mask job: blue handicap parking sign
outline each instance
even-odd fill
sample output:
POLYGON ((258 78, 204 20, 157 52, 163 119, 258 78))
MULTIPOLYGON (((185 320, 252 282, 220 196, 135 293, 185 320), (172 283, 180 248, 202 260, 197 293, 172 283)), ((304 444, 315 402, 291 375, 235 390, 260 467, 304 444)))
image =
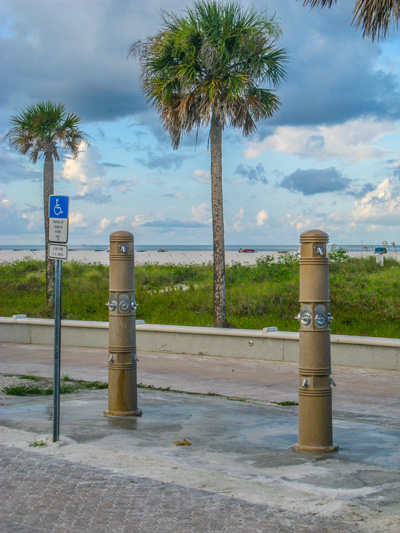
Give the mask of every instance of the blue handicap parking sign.
POLYGON ((61 218, 65 219, 68 218, 69 201, 69 197, 67 196, 51 195, 49 198, 49 218, 61 218))

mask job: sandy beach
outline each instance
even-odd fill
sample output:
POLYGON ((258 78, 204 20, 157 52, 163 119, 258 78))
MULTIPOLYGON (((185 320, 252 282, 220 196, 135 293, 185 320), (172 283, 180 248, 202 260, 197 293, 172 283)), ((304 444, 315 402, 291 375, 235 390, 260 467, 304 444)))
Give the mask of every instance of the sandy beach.
MULTIPOLYGON (((147 263, 154 264, 181 264, 186 265, 193 264, 197 265, 212 262, 213 256, 212 251, 170 251, 166 250, 165 252, 149 251, 145 251, 135 252, 135 264, 142 265, 147 263)), ((109 255, 107 251, 83 250, 69 250, 67 261, 77 261, 87 263, 99 263, 109 265, 109 255)), ((271 256, 276 259, 285 254, 277 252, 240 253, 237 251, 226 251, 226 264, 229 265, 236 263, 252 265, 256 264, 257 259, 262 257, 271 256)), ((17 261, 26 258, 31 258, 37 260, 44 260, 44 250, 0 250, 0 263, 17 261)), ((363 252, 349 252, 348 255, 352 257, 367 257, 375 254, 371 251, 363 252)), ((383 257, 400 259, 400 253, 389 252, 383 257)), ((287 254, 294 254, 294 252, 290 252, 287 254)))

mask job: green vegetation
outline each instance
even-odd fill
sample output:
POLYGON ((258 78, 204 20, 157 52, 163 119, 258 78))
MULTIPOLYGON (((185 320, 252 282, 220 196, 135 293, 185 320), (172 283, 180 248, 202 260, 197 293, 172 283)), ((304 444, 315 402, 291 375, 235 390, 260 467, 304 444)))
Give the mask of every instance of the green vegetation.
POLYGON ((211 392, 205 393, 200 392, 182 391, 184 390, 171 389, 171 387, 157 387, 153 385, 147 385, 140 382, 140 383, 137 384, 137 387, 140 388, 165 392, 171 392, 181 394, 193 395, 198 396, 209 396, 213 397, 226 398, 231 400, 235 399, 236 401, 236 398, 227 398, 227 397, 220 394, 211 392))
MULTIPOLYGON (((400 262, 386 258, 383 267, 377 264, 375 257, 361 258, 350 258, 339 248, 330 253, 330 264, 331 313, 335 317, 331 327, 332 333, 400 338, 400 262)), ((236 264, 227 267, 227 306, 230 325, 235 328, 258 329, 268 326, 275 326, 284 331, 298 331, 298 324, 294 317, 299 312, 299 266, 297 258, 292 255, 283 254, 277 262, 267 255, 260 259, 253 266, 236 264)), ((213 278, 212 265, 168 265, 162 266, 148 264, 136 267, 136 299, 138 303, 137 318, 150 323, 201 326, 211 326, 213 322, 213 278)), ((67 319, 108 321, 108 310, 104 303, 108 300, 108 267, 98 264, 87 264, 67 261, 63 266, 63 291, 62 318, 67 319)), ((47 312, 45 294, 45 262, 26 260, 0 265, 0 316, 11 316, 15 314, 25 313, 30 317, 53 317, 47 312)))
POLYGON ((39 441, 29 441, 29 446, 34 447, 43 447, 48 445, 45 441, 41 440, 39 441))
POLYGON ((298 402, 296 401, 284 401, 280 402, 272 402, 270 403, 275 404, 281 406, 298 406, 298 402))
POLYGON ((3 388, 2 392, 8 395, 19 396, 36 395, 40 395, 44 394, 44 389, 34 385, 18 384, 16 385, 10 385, 3 388))
MULTIPOLYGON (((17 396, 40 395, 53 395, 52 380, 47 378, 39 378, 35 376, 26 376, 16 375, 17 380, 22 380, 27 379, 39 382, 39 385, 21 383, 17 383, 3 387, 1 392, 8 395, 17 396)), ((60 387, 60 394, 66 394, 90 390, 104 389, 109 387, 107 383, 97 381, 89 382, 81 380, 76 380, 72 379, 65 375, 61 380, 60 387)))
MULTIPOLYGON (((3 388, 2 392, 8 395, 18 396, 37 395, 52 395, 54 390, 50 387, 44 387, 32 385, 20 384, 15 385, 10 385, 3 388)), ((60 389, 60 394, 65 394, 75 392, 78 390, 74 387, 69 387, 61 384, 60 389)))

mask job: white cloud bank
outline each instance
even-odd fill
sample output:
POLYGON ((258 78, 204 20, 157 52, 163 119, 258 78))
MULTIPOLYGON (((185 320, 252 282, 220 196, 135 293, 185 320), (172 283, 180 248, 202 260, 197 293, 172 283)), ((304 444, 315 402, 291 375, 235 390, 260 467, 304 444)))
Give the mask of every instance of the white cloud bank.
POLYGON ((72 156, 67 155, 62 167, 61 177, 69 181, 74 182, 77 188, 77 196, 81 198, 86 198, 90 201, 97 203, 103 203, 109 201, 110 197, 103 194, 102 189, 104 182, 105 169, 101 162, 101 156, 97 147, 86 148, 85 144, 81 144, 78 157, 75 160, 72 156))
POLYGON ((372 225, 389 225, 400 226, 400 183, 396 180, 392 178, 386 178, 377 186, 375 190, 369 192, 361 199, 355 202, 352 214, 355 220, 359 222, 367 222, 372 225))
POLYGON ((197 206, 193 206, 191 207, 191 211, 193 215, 193 220, 194 220, 201 223, 207 224, 211 224, 212 218, 211 220, 210 213, 210 205, 204 202, 205 203, 200 204, 197 206))
POLYGON ((301 158, 312 158, 322 161, 332 159, 341 159, 352 164, 358 163, 367 159, 381 159, 388 155, 388 151, 377 146, 379 140, 386 135, 398 131, 399 127, 395 123, 387 121, 377 121, 370 119, 356 119, 339 125, 329 126, 324 125, 308 127, 302 127, 282 126, 277 128, 273 134, 260 141, 248 141, 244 155, 246 159, 252 159, 260 156, 265 152, 275 152, 295 155, 301 158))

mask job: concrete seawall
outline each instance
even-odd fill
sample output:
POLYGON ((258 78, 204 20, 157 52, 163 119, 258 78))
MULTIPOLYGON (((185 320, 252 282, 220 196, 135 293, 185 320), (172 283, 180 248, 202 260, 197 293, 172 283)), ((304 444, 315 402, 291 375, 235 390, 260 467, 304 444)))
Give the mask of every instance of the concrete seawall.
MULTIPOLYGON (((137 326, 137 345, 139 351, 175 353, 193 355, 220 356, 286 362, 298 362, 298 333, 279 331, 273 327, 256 330, 225 329, 201 327, 175 326, 148 324, 138 321, 137 326)), ((331 335, 331 353, 333 366, 340 366, 400 371, 400 339, 331 335)), ((52 345, 54 341, 54 321, 50 319, 38 319, 26 318, 22 315, 17 315, 11 318, 0 316, 0 343, 14 343, 52 345)), ((62 320, 62 345, 95 348, 108 348, 108 322, 62 320)))

